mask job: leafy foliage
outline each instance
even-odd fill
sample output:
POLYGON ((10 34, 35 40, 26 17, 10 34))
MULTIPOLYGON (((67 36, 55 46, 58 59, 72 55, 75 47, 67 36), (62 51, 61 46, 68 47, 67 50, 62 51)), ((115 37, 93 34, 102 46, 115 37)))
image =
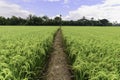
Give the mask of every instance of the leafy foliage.
POLYGON ((7 18, 0 16, 0 25, 37 25, 35 26, 42 25, 53 25, 51 26, 55 25, 53 26, 57 25, 57 26, 61 24, 62 22, 62 25, 66 26, 70 25, 68 26, 110 26, 114 25, 111 23, 106 19, 95 20, 94 18, 88 19, 87 19, 84 17, 75 21, 76 20, 62 20, 61 17, 56 17, 53 19, 48 18, 50 17, 45 16, 41 17, 34 15, 30 15, 25 19, 20 17, 12 16, 11 18, 7 18))

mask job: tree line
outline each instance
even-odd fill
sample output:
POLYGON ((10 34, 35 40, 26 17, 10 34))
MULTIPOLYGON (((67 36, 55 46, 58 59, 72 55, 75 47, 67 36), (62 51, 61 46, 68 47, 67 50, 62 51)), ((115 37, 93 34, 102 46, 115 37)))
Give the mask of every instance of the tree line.
POLYGON ((48 16, 44 16, 40 17, 33 15, 29 15, 26 19, 24 18, 13 16, 10 18, 6 18, 2 16, 0 16, 0 25, 33 25, 38 26, 36 25, 41 26, 43 25, 48 26, 46 25, 53 26, 60 25, 60 23, 64 26, 112 26, 113 24, 108 21, 110 20, 104 19, 94 20, 94 18, 89 19, 91 20, 85 18, 85 17, 82 18, 75 21, 73 20, 63 20, 59 17, 55 17, 54 19, 50 19, 48 16))

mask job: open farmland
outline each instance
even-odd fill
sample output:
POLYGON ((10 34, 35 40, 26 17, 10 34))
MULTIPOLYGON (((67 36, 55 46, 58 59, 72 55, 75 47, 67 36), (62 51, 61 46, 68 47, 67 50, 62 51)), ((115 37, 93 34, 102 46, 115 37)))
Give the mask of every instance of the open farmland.
POLYGON ((66 44, 66 49, 69 57, 71 61, 72 68, 74 72, 75 80, 120 80, 120 28, 118 27, 64 27, 63 29, 62 27, 65 42, 66 44))
POLYGON ((10 27, 3 26, 5 27, 0 27, 0 80, 25 80, 32 79, 31 76, 36 75, 37 71, 39 71, 39 75, 42 71, 43 67, 44 66, 46 57, 49 50, 52 45, 54 35, 55 31, 56 33, 57 27, 21 27, 12 27, 8 26, 10 27))
POLYGON ((118 27, 77 27, 71 26, 73 27, 67 27, 63 26, 62 29, 58 29, 58 27, 49 27, 45 26, 43 27, 37 26, 39 27, 33 26, 26 27, 22 26, 15 27, 9 26, 1 26, 0 29, 0 80, 53 80, 119 80, 120 78, 120 28, 118 27))

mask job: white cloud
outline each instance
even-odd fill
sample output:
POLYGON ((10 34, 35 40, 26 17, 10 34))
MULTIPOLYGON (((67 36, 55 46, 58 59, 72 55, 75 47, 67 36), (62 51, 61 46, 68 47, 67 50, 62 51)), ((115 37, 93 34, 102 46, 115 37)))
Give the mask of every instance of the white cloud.
POLYGON ((30 2, 32 0, 22 0, 25 2, 30 2))
POLYGON ((64 0, 64 2, 65 4, 69 2, 69 0, 64 0))
POLYGON ((68 0, 45 0, 43 1, 54 2, 64 1, 64 4, 66 4, 70 1, 68 0))
POLYGON ((120 4, 120 0, 105 0, 104 3, 106 5, 116 5, 120 4))
POLYGON ((74 19, 74 20, 82 18, 83 16, 87 16, 85 17, 89 18, 93 17, 97 19, 101 19, 105 18, 110 20, 111 22, 116 21, 120 22, 120 1, 118 0, 106 0, 102 3, 104 4, 99 4, 90 6, 88 5, 84 5, 80 7, 76 10, 72 11, 70 11, 68 15, 63 18, 66 19, 70 19, 68 20, 73 19, 74 19))
MULTIPOLYGON (((62 0, 40 0, 38 1, 42 1, 53 2, 57 2, 62 0)), ((28 2, 33 1, 31 0, 23 0, 21 1, 28 2)), ((36 1, 37 1, 38 0, 36 0, 36 1)))
POLYGON ((0 16, 9 17, 14 16, 12 15, 25 18, 26 17, 30 14, 32 13, 28 11, 21 8, 19 5, 15 4, 8 3, 8 2, 4 0, 0 0, 0 16))

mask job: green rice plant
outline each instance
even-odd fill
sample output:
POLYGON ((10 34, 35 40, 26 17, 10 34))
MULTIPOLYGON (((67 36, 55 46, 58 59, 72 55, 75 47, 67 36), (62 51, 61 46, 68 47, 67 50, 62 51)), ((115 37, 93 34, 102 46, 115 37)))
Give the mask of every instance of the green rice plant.
POLYGON ((57 27, 28 27, 20 26, 16 27, 8 26, 1 26, 0 33, 0 80, 26 80, 33 79, 31 78, 35 75, 37 75, 36 71, 39 66, 39 72, 42 72, 43 67, 45 63, 46 55, 47 57, 48 52, 52 45, 54 35, 55 31, 56 33, 57 27))
POLYGON ((62 29, 63 31, 64 39, 66 46, 66 51, 71 61, 72 68, 74 72, 75 78, 75 80, 120 80, 120 28, 118 27, 63 27, 62 29))

